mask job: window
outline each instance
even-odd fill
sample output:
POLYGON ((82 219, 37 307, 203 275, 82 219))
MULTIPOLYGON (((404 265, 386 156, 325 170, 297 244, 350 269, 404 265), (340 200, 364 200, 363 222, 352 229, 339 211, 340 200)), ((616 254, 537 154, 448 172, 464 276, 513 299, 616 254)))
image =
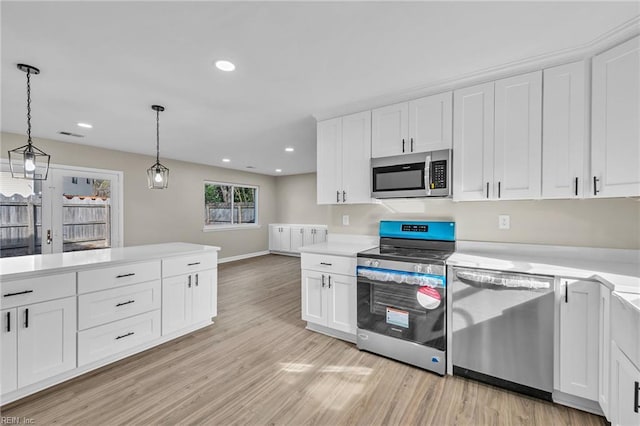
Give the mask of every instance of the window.
POLYGON ((213 182, 204 182, 204 229, 208 230, 224 228, 229 228, 257 226, 258 210, 258 187, 252 186, 213 182))

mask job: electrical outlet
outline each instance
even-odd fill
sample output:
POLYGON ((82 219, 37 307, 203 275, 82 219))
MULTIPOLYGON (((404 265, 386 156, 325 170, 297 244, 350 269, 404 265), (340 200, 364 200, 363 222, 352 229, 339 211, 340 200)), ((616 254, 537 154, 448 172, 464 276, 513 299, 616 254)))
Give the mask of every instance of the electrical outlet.
POLYGON ((349 215, 343 215, 342 218, 342 225, 344 226, 348 226, 349 224, 349 215))
POLYGON ((510 216, 508 215, 499 215, 498 218, 498 225, 499 229, 507 230, 510 229, 510 216))

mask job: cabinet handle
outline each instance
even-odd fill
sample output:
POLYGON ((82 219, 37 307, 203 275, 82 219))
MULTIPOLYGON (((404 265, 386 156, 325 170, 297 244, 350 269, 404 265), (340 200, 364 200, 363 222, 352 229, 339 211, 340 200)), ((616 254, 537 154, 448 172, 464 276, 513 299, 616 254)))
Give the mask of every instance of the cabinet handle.
POLYGON ((25 328, 28 328, 29 326, 29 308, 26 308, 25 311, 25 328))
POLYGON ((199 286, 199 274, 196 274, 195 277, 195 286, 199 286))
POLYGON ((324 289, 325 285, 325 277, 323 273, 322 275, 322 286, 324 289))
POLYGON ((600 192, 597 188, 597 183, 601 180, 594 176, 593 177, 593 195, 596 196, 598 192, 600 192))
POLYGON ((191 288, 192 284, 192 277, 190 274, 188 277, 188 288, 191 288))
POLYGON ((402 139, 402 151, 404 154, 405 150, 405 139, 402 139))
POLYGON ((490 184, 488 181, 486 184, 486 197, 488 200, 489 196, 489 188, 490 184))
POLYGON ((47 230, 47 243, 49 246, 52 242, 51 230, 49 230, 51 229, 47 230))
POLYGON ((115 340, 117 340, 136 334, 133 332, 128 332, 128 333, 116 337, 115 340))
POLYGON ((501 183, 499 180, 498 185, 498 198, 502 197, 501 196, 501 183))
POLYGON ((634 384, 635 385, 634 392, 634 411, 635 413, 639 413, 640 406, 639 404, 640 384, 637 380, 634 384))
POLYGON ((20 295, 24 294, 33 293, 33 290, 25 290, 25 291, 13 293, 8 293, 3 295, 3 297, 8 297, 20 295))
POLYGON ((116 307, 118 307, 130 304, 135 302, 135 300, 130 300, 126 302, 123 302, 116 304, 116 307))
POLYGON ((566 282, 565 287, 565 303, 568 303, 568 288, 569 284, 570 283, 566 282))
POLYGON ((336 191, 336 202, 339 203, 340 199, 340 191, 338 191, 340 190, 336 191))
POLYGON ((575 177, 575 190, 574 195, 577 196, 578 196, 578 177, 575 177))
POLYGON ((331 277, 329 274, 328 279, 328 287, 330 290, 331 286, 331 277))
POLYGON ((188 263, 187 266, 193 266, 198 265, 202 262, 195 262, 191 263, 188 263))
POLYGON ((7 332, 11 332, 11 319, 10 312, 7 312, 7 332))
POLYGON ((303 228, 300 228, 300 233, 303 234, 303 228))
POLYGON ((126 273, 128 274, 117 275, 116 278, 121 278, 133 276, 136 274, 134 273, 126 273))
POLYGON ((332 266, 332 263, 320 262, 320 265, 327 266, 332 266))
POLYGON ((342 195, 343 202, 346 202, 346 191, 344 191, 343 190, 342 195))
POLYGON ((412 138, 410 138, 410 151, 413 152, 414 150, 414 139, 412 138))

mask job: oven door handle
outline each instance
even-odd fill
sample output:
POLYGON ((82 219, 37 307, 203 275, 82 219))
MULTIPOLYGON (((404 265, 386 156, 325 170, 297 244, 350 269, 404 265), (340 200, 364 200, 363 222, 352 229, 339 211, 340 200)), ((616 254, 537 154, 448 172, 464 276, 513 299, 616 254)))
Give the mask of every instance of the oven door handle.
POLYGON ((426 156, 425 162, 424 175, 424 183, 426 194, 427 196, 431 195, 430 178, 430 171, 431 161, 432 161, 430 153, 426 156))

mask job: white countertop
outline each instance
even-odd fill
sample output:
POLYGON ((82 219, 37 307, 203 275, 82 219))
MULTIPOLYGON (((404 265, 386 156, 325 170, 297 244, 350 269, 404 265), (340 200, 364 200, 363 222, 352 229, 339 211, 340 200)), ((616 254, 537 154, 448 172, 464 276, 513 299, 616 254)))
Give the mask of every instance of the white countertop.
POLYGON ((161 244, 125 247, 51 254, 22 256, 0 259, 0 276, 1 280, 20 278, 25 278, 29 276, 44 275, 56 272, 62 272, 69 269, 75 270, 94 267, 103 264, 124 263, 206 252, 220 250, 220 247, 185 243, 167 243, 161 244))
POLYGON ((466 242, 458 241, 456 252, 448 259, 447 264, 455 266, 483 268, 544 275, 559 276, 569 278, 598 280, 613 291, 631 293, 640 293, 640 250, 599 249, 572 247, 542 246, 532 245, 466 242))
POLYGON ((358 252, 370 249, 378 246, 378 237, 372 236, 345 234, 329 234, 327 242, 304 246, 298 250, 302 253, 309 253, 355 257, 358 252))

